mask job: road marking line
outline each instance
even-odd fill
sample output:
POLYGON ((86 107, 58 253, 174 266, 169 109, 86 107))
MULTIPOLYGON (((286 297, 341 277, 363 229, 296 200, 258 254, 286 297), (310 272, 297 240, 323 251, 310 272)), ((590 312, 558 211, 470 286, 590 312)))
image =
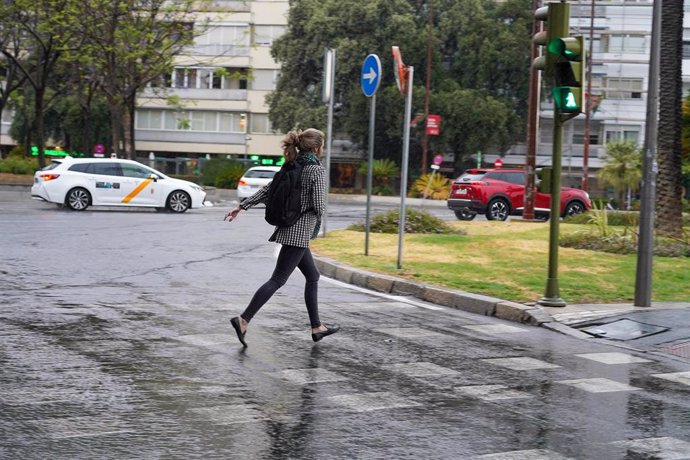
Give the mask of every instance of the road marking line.
POLYGON ((128 203, 134 198, 148 185, 154 180, 150 178, 146 179, 142 182, 128 195, 122 200, 122 203, 128 203))

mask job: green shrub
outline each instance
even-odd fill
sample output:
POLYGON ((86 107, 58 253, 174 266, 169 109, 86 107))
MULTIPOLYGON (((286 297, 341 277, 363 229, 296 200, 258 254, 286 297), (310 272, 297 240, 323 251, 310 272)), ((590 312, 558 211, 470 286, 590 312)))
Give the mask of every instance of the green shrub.
MULTIPOLYGON (((612 226, 639 227, 639 212, 617 211, 607 211, 607 225, 612 226)), ((574 224, 593 224, 591 215, 594 211, 589 212, 567 217, 564 221, 565 223, 574 224)), ((682 218, 683 220, 683 227, 690 227, 690 214, 684 214, 682 218)))
POLYGON ((233 160, 221 158, 215 158, 206 162, 203 169, 202 183, 203 185, 220 187, 225 188, 236 188, 238 180, 244 175, 245 167, 239 162, 233 160))
MULTIPOLYGON (((406 209, 405 232, 410 233, 433 234, 465 234, 466 232, 455 229, 442 220, 424 211, 418 211, 411 209, 406 209)), ((399 221, 399 210, 393 210, 386 213, 374 216, 370 224, 370 231, 374 233, 398 233, 399 221)), ((365 223, 356 223, 347 228, 350 230, 359 231, 365 231, 365 223)))
MULTIPOLYGON (((605 237, 592 233, 575 232, 577 233, 564 235, 560 237, 559 242, 560 246, 565 247, 598 251, 619 254, 634 254, 637 252, 638 242, 637 234, 633 233, 624 234, 612 233, 605 237)), ((686 236, 684 240, 665 238, 657 238, 654 244, 654 255, 666 257, 690 257, 690 238, 686 236)))
POLYGON ((30 175, 39 169, 37 158, 25 158, 21 156, 13 155, 9 155, 6 159, 0 160, 0 172, 21 175, 30 175))

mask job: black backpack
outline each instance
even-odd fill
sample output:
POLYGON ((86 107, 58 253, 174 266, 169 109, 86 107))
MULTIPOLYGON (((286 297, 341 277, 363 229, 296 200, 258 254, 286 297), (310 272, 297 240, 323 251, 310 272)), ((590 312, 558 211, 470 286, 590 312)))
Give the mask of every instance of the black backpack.
POLYGON ((284 163, 281 168, 275 175, 269 187, 268 194, 265 203, 265 219, 269 224, 280 227, 289 227, 296 223, 302 214, 301 207, 302 182, 301 177, 303 165, 296 161, 290 161, 284 163))

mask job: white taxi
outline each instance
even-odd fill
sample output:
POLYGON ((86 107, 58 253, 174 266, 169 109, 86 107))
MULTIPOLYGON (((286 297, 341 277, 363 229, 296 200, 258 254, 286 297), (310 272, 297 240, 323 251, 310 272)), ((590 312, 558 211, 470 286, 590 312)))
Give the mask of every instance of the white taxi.
POLYGON ((205 192, 200 186, 191 182, 172 178, 154 169, 132 160, 87 158, 81 159, 67 157, 53 160, 51 164, 35 173, 31 194, 34 199, 55 203, 59 206, 66 206, 75 211, 83 211, 89 206, 125 206, 152 207, 177 213, 204 206, 205 192))

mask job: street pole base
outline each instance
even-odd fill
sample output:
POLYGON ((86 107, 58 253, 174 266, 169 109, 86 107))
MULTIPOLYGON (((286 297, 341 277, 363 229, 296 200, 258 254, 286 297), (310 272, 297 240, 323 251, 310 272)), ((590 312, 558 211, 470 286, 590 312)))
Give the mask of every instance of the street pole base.
POLYGON ((555 296, 557 297, 543 297, 536 303, 541 306, 552 307, 564 307, 567 305, 565 301, 559 297, 555 296))
POLYGON ((559 295, 559 287, 557 278, 548 278, 546 286, 545 294, 537 303, 538 305, 550 307, 565 307, 566 303, 559 295))

